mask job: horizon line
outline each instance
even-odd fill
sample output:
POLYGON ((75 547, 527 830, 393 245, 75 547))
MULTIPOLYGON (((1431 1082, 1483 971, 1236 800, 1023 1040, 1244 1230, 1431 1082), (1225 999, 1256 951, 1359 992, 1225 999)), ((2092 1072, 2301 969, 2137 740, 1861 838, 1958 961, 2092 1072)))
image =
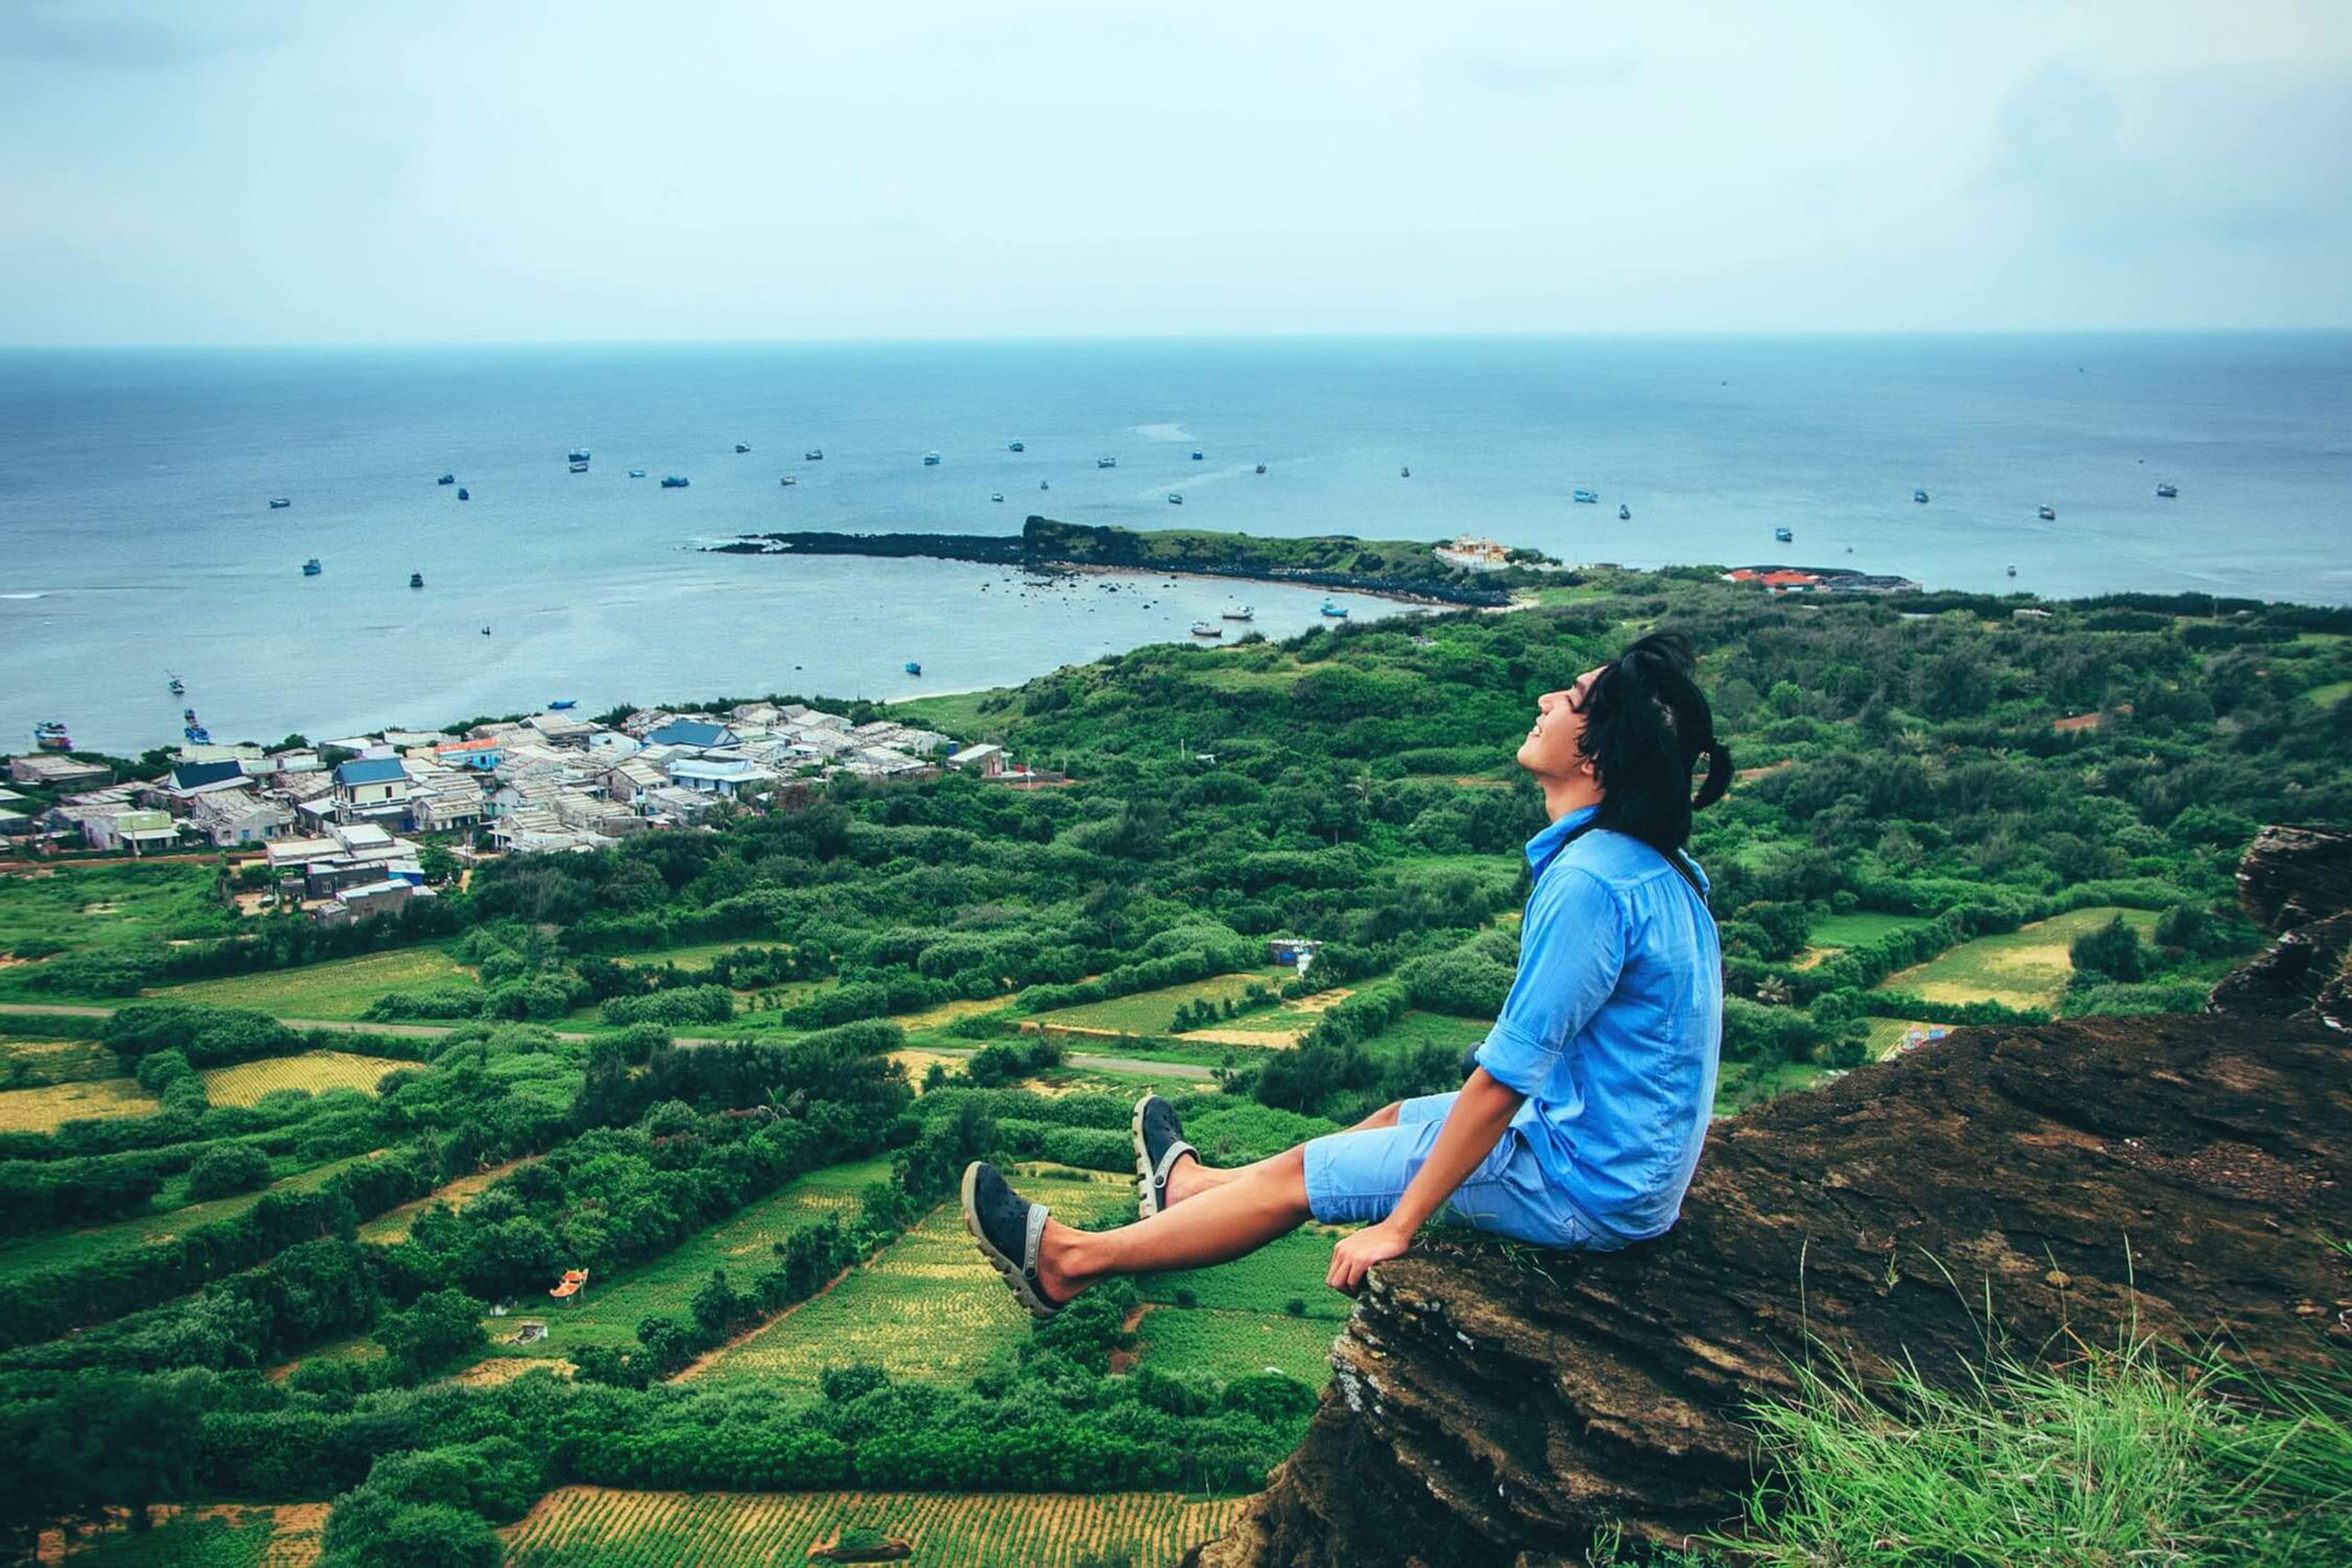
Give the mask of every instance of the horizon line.
POLYGON ((2352 323, 2209 326, 1741 328, 1630 330, 1591 329, 1154 333, 914 334, 887 333, 806 336, 343 339, 170 340, 0 343, 0 353, 264 352, 303 350, 449 350, 993 345, 1363 342, 1698 341, 1702 340, 2093 338, 2170 336, 2352 335, 2352 323))

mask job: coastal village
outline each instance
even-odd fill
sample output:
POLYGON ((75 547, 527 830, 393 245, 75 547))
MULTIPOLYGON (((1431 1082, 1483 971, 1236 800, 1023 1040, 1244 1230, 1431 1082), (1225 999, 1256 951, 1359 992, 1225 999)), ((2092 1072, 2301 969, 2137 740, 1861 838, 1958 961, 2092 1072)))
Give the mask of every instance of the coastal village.
POLYGON ((369 919, 435 896, 424 863, 427 839, 464 868, 486 856, 591 851, 634 833, 695 829, 722 808, 804 805, 836 776, 912 783, 953 770, 1015 788, 1061 783, 1061 776, 1013 766, 1001 746, 955 744, 944 734, 884 719, 862 723, 804 705, 756 702, 709 714, 640 709, 611 726, 553 711, 452 732, 390 729, 272 753, 256 745, 187 743, 160 777, 119 779, 107 763, 46 750, 10 758, 0 798, 0 838, 15 856, 96 852, 141 855, 206 847, 244 853, 243 880, 262 902, 294 903, 322 924, 369 919))

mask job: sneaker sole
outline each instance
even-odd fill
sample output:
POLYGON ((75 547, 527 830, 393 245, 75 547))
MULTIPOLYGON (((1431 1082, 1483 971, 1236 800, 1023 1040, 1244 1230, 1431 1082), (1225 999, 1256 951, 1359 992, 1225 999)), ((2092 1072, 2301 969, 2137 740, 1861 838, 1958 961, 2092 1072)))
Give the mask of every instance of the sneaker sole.
POLYGON ((1137 1177, 1137 1208, 1139 1220, 1148 1220, 1160 1212, 1161 1205, 1158 1202, 1150 1161, 1148 1155, 1143 1127, 1144 1106, 1153 1096, 1148 1095, 1138 1099, 1131 1118, 1131 1129, 1137 1177))
POLYGON ((1026 1280, 1022 1264, 1008 1259, 987 1237, 978 1221, 975 1199, 978 1163, 968 1165, 961 1182, 961 1206, 965 1222, 983 1255, 1007 1284, 1018 1303, 1036 1320, 1047 1320, 1057 1314, 1058 1307, 1044 1300, 1026 1280))

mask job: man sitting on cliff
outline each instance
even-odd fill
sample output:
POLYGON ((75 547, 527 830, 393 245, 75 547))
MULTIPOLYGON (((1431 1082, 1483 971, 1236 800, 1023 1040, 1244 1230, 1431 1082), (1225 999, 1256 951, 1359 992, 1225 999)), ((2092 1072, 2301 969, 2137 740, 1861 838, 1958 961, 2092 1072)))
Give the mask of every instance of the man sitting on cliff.
POLYGON ((1370 1266, 1403 1254, 1420 1224, 1448 1206, 1458 1222, 1541 1246, 1610 1250, 1664 1233, 1675 1222, 1709 1122, 1716 1080, 1722 1010, 1721 954, 1702 874, 1684 852, 1693 809, 1721 798, 1732 773, 1682 638, 1653 634, 1563 691, 1545 694, 1515 759, 1541 785, 1550 825, 1526 845, 1535 881, 1523 915, 1520 970, 1463 1089, 1391 1104, 1357 1125, 1240 1168, 1209 1168, 1195 1156, 1166 1100, 1147 1095, 1134 1116, 1141 1219, 1119 1229, 1090 1234, 1054 1222, 984 1161, 967 1167, 961 1190, 965 1217, 981 1249, 1025 1308, 1043 1318, 1103 1277, 1204 1267, 1243 1257, 1313 1218, 1329 1224, 1371 1222, 1338 1243, 1327 1282, 1351 1292, 1370 1266), (1708 764, 1694 801, 1690 778, 1702 755, 1708 764))

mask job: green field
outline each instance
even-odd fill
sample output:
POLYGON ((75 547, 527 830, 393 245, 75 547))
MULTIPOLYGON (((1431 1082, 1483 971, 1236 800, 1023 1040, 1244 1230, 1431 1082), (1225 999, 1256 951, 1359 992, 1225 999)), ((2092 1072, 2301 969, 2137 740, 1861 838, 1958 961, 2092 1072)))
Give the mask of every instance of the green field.
POLYGON ((1329 1350, 1340 1325, 1326 1318, 1159 1306, 1146 1314, 1138 1327, 1139 1365, 1194 1382, 1218 1382, 1272 1370, 1315 1387, 1320 1387, 1330 1376, 1329 1350))
POLYGON ((1365 1051, 1376 1056, 1397 1056, 1426 1044, 1436 1044, 1454 1052, 1484 1043, 1492 1027, 1492 1021, 1466 1019, 1411 1008, 1385 1030, 1363 1042, 1365 1051))
POLYGON ((1930 1001, 1951 1004, 1987 999, 2016 1009, 2054 1009, 2073 973, 2068 950, 2074 939, 2120 916, 2146 937, 2158 918, 2145 911, 2095 906, 2021 927, 2018 931, 1978 938, 1924 964, 1890 976, 1875 989, 1916 995, 1930 1001))
POLYGON ((2311 688, 2303 694, 2306 700, 2322 706, 2333 707, 2352 696, 2352 681, 2340 681, 2311 688))
POLYGON ((1813 1088, 1836 1070, 1809 1063, 1779 1063, 1759 1071, 1751 1063, 1726 1061, 1721 1065, 1713 1114, 1719 1117, 1734 1114, 1743 1108, 1742 1101, 1758 1104, 1784 1093, 1813 1088))
POLYGON ((499 1354, 561 1358, 582 1345, 633 1346, 637 1324, 649 1315, 665 1313, 684 1319, 691 1298, 715 1269, 726 1269, 735 1288, 748 1291, 754 1277, 775 1265, 773 1246, 799 1227, 831 1213, 847 1222, 856 1215, 859 1191, 867 1184, 890 1179, 889 1160, 874 1159, 829 1168, 797 1179, 771 1197, 750 1205, 720 1224, 691 1236, 671 1251, 605 1281, 593 1279, 578 1305, 565 1306, 549 1300, 524 1300, 516 1314, 548 1324, 548 1337, 526 1348, 496 1343, 514 1332, 517 1317, 483 1320, 499 1354))
POLYGON ((473 974, 435 947, 424 946, 331 961, 298 968, 188 983, 152 992, 158 1000, 253 1009, 283 1018, 354 1021, 364 1017, 367 1007, 385 992, 423 990, 443 986, 474 984, 473 974))
MULTIPOLYGON (((902 1381, 960 1384, 1018 1344, 1028 1331, 1029 1319, 975 1247, 955 1201, 944 1203, 828 1292, 791 1311, 744 1343, 721 1354, 705 1375, 713 1378, 755 1378, 783 1396, 811 1397, 821 1369, 858 1361, 877 1363, 902 1381)), ((1134 1191, 1130 1178, 1046 1166, 1024 1166, 1017 1180, 1021 1190, 1072 1223, 1095 1215, 1133 1212, 1134 1191)))
MULTIPOLYGON (((324 1163, 278 1179, 262 1190, 237 1194, 70 1231, 52 1231, 0 1244, 0 1274, 17 1274, 54 1267, 82 1263, 160 1244, 204 1225, 232 1218, 254 1206, 266 1194, 315 1190, 341 1171, 373 1156, 358 1156, 324 1163)), ((174 1179, 157 1202, 163 1202, 184 1186, 184 1179, 174 1179)))
POLYGON ((1844 949, 1866 944, 1894 932, 1931 923, 1926 917, 1859 911, 1851 913, 1819 916, 1813 920, 1808 935, 1809 945, 1824 949, 1844 949))
POLYGON ((1280 1238, 1251 1256, 1213 1268, 1143 1277, 1136 1280, 1147 1302, 1174 1303, 1188 1291, 1197 1309, 1283 1317, 1287 1301, 1300 1299, 1309 1317, 1343 1321, 1353 1308, 1350 1298, 1328 1288, 1326 1278, 1336 1241, 1348 1232, 1343 1228, 1312 1224, 1280 1238))
MULTIPOLYGON (((1204 998, 1218 1003, 1239 998, 1252 983, 1273 990, 1295 976, 1295 969, 1269 966, 1137 993, 1101 1002, 1082 1004, 1037 1015, 1037 1021, 1053 1025, 1140 1034, 1163 1034, 1170 1032, 1179 1007, 1204 998)), ((1238 1020, 1218 1027, 1241 1027, 1238 1020)))
POLYGON ((124 1069, 115 1052, 93 1041, 7 1038, 0 1035, 0 1088, 28 1088, 89 1081, 118 1077, 124 1069))
POLYGON ((1913 1027, 1927 1027, 1931 1021, 1872 1018, 1868 1020, 1868 1047, 1871 1060, 1883 1059, 1896 1053, 1905 1032, 1913 1027))
MULTIPOLYGON (((62 949, 91 949, 145 942, 159 939, 226 935, 234 929, 235 918, 214 898, 215 869, 209 862, 175 859, 91 863, 0 876, 0 953, 44 944, 62 949)), ((21 984, 27 970, 15 966, 0 970, 0 983, 21 984)))
POLYGON ((990 688, 978 691, 892 700, 887 705, 891 721, 915 725, 954 736, 966 743, 1002 728, 1003 717, 1019 712, 1017 688, 990 688), (995 696, 1012 696, 1016 705, 993 715, 981 712, 980 704, 995 696))

